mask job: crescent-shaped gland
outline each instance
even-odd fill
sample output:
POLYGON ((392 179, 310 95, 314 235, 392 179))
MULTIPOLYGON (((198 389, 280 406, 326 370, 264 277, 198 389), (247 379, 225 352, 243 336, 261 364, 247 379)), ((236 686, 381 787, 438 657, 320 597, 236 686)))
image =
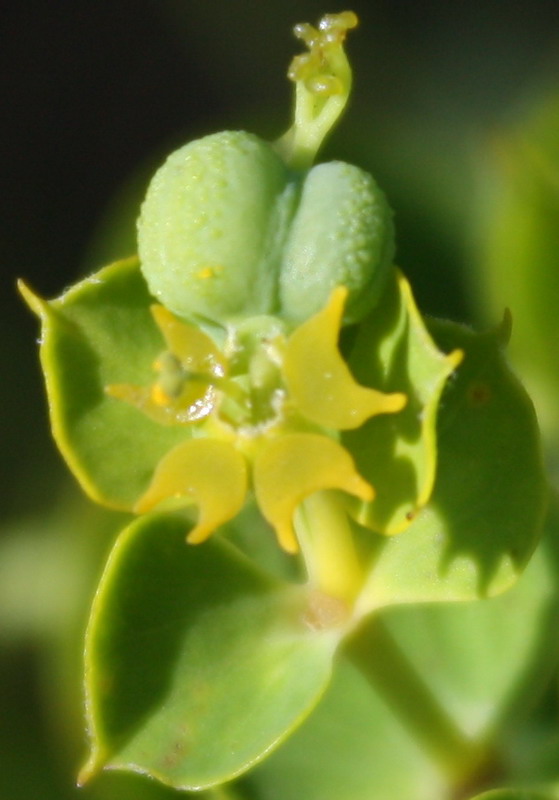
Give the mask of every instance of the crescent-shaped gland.
POLYGON ((161 332, 169 350, 179 359, 183 366, 193 372, 205 372, 211 375, 222 376, 226 370, 226 363, 212 339, 196 327, 182 321, 166 308, 155 303, 150 309, 153 317, 161 332))
POLYGON ((344 305, 348 293, 346 288, 339 286, 332 292, 327 306, 298 327, 289 338, 285 351, 283 371, 290 396, 298 411, 311 422, 333 429, 346 430, 358 428, 369 418, 377 414, 398 412, 405 406, 407 399, 405 394, 399 393, 388 394, 357 384, 337 347, 344 305))
POLYGON ((190 439, 174 447, 158 464, 148 489, 138 501, 134 509, 136 513, 146 513, 165 500, 172 500, 179 505, 196 504, 199 509, 198 521, 187 537, 188 543, 195 544, 205 541, 217 528, 237 515, 243 507, 247 490, 247 469, 245 459, 230 443, 211 439, 190 439))
POLYGON ((352 457, 339 443, 322 435, 302 433, 280 435, 267 441, 255 458, 253 469, 254 490, 258 504, 263 515, 275 530, 279 542, 283 549, 290 553, 298 552, 298 545, 293 526, 293 516, 298 505, 309 495, 322 489, 338 489, 356 496, 365 501, 372 501, 375 489, 357 473, 352 457))

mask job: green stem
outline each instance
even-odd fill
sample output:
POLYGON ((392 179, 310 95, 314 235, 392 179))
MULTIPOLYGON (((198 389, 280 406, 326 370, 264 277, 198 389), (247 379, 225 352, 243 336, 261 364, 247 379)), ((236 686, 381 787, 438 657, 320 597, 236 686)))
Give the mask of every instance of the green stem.
POLYGON ((318 104, 317 99, 302 85, 298 85, 296 93, 297 101, 295 117, 295 123, 284 139, 279 141, 278 149, 291 169, 303 171, 311 167, 323 141, 340 116, 347 102, 347 95, 349 91, 349 84, 346 94, 329 97, 317 114, 315 108, 318 104))
POLYGON ((485 750, 479 743, 471 741, 458 727, 418 675, 385 626, 379 619, 375 618, 357 633, 348 643, 347 654, 376 691, 380 693, 396 715, 400 718, 419 746, 433 758, 455 786, 477 771, 484 758, 485 750))
POLYGON ((345 509, 334 492, 320 491, 309 496, 302 504, 296 516, 295 526, 308 573, 309 582, 320 591, 328 595, 352 604, 361 588, 363 581, 363 570, 356 552, 352 529, 345 509))

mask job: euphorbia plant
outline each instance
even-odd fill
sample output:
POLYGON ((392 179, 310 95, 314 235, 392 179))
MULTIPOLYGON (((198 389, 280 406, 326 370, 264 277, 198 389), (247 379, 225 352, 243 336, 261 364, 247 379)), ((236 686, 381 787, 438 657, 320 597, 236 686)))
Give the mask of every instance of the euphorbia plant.
MULTIPOLYGON (((82 784, 103 768, 134 770, 183 791, 221 786, 252 768, 298 730, 349 658, 373 684, 391 681, 416 707, 417 740, 432 754, 441 791, 452 792, 482 770, 487 735, 470 736, 433 707, 406 670, 381 613, 391 606, 490 597, 512 586, 529 560, 539 536, 546 496, 535 417, 529 400, 502 360, 510 326, 508 315, 496 329, 479 335, 450 322, 424 322, 407 281, 394 264, 394 234, 390 207, 370 174, 342 161, 313 165, 322 141, 345 107, 352 78, 343 43, 357 17, 346 11, 294 29, 309 49, 289 67, 296 89, 294 125, 274 144, 242 131, 207 135, 173 153, 152 179, 138 222, 138 257, 109 265, 49 303, 21 288, 43 325, 41 352, 54 436, 73 473, 94 500, 138 515, 116 540, 94 601, 86 637, 85 678, 91 754, 79 777, 82 784)), ((250 796, 272 797, 276 779, 256 770, 250 796)), ((375 737, 375 718, 359 726, 363 737, 375 737)), ((283 787, 282 798, 309 796, 283 787)), ((345 799, 343 786, 331 789, 345 799)))

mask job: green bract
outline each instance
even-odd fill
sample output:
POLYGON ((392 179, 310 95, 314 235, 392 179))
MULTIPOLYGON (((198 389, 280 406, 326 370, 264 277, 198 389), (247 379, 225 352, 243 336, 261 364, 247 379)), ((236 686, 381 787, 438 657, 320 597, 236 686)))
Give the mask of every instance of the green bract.
POLYGON ((559 160, 559 95, 556 90, 531 108, 522 108, 524 113, 514 126, 499 132, 499 146, 489 148, 483 166, 480 196, 475 206, 480 209, 476 221, 480 231, 478 239, 482 246, 478 278, 481 287, 480 296, 492 314, 505 305, 513 310, 514 334, 511 341, 510 357, 522 375, 536 405, 542 430, 550 450, 559 444, 559 417, 557 413, 557 398, 559 390, 559 374, 557 352, 557 317, 559 306, 558 256, 559 248, 559 184, 557 176, 559 160))
POLYGON ((336 624, 321 627, 314 617, 313 598, 307 591, 272 580, 224 542, 210 542, 207 547, 188 549, 184 543, 184 522, 171 516, 139 520, 121 535, 108 563, 93 610, 86 642, 86 679, 88 719, 93 745, 90 759, 80 776, 82 783, 103 766, 145 772, 177 788, 195 790, 227 781, 257 761, 305 717, 325 689, 332 669, 332 655, 344 628, 343 614, 336 624))

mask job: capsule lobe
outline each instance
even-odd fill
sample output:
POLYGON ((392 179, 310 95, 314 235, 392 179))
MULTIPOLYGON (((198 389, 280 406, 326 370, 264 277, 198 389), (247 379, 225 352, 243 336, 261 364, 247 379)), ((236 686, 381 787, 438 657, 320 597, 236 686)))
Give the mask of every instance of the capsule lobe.
POLYGON ((332 291, 337 286, 346 286, 349 292, 343 323, 358 322, 378 303, 394 254, 394 234, 391 211, 382 192, 368 173, 350 164, 335 161, 315 166, 307 174, 302 187, 301 197, 284 247, 280 277, 280 300, 282 315, 296 324, 316 313, 325 306, 332 291))
POLYGON ((249 133, 225 131, 191 142, 171 154, 150 183, 138 223, 138 245, 142 271, 152 294, 165 306, 178 315, 186 317, 203 317, 222 324, 235 316, 268 313, 273 309, 282 239, 290 216, 294 192, 284 163, 268 143, 249 133))

